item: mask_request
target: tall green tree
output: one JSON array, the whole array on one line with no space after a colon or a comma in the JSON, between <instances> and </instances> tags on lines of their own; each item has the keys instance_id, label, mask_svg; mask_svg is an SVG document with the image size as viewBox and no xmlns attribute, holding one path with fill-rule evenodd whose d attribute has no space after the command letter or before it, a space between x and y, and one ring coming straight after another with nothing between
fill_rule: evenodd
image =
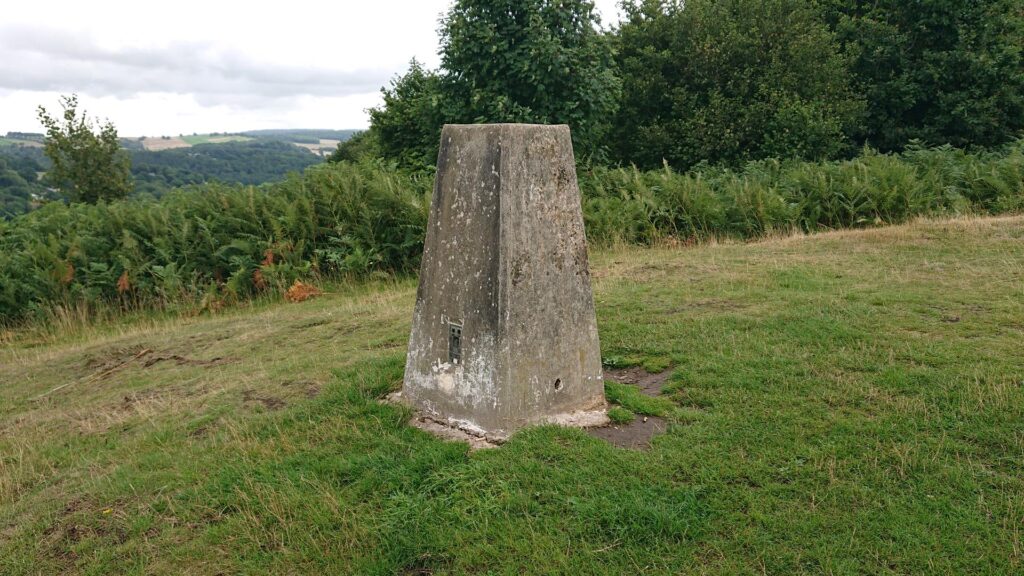
<instances>
[{"instance_id":1,"label":"tall green tree","mask_svg":"<svg viewBox=\"0 0 1024 576\"><path fill-rule=\"evenodd\" d=\"M737 164L754 159L777 157L822 159L840 156L851 148L851 136L862 117L863 103L851 88L846 64L833 35L814 6L803 0L646 0L625 3L627 17L619 31L618 60L625 87L612 141L616 160L650 168L666 162L683 170L701 162Z\"/></svg>"},{"instance_id":2,"label":"tall green tree","mask_svg":"<svg viewBox=\"0 0 1024 576\"><path fill-rule=\"evenodd\" d=\"M44 152L51 161L52 166L46 175L46 180L58 189L72 202L95 203L102 200L112 200L126 197L133 189L129 157L120 145L116 128L108 121L95 127L83 111L79 116L77 95L61 97L62 114L58 117L52 116L42 105L38 109L38 116L46 130Z\"/></svg>"},{"instance_id":3,"label":"tall green tree","mask_svg":"<svg viewBox=\"0 0 1024 576\"><path fill-rule=\"evenodd\" d=\"M900 149L912 139L937 144L993 146L1013 139L1024 129L1024 10L1018 0L819 0L846 53L851 56L851 68L859 90L866 95L868 106L863 139L872 146L887 151Z\"/></svg>"},{"instance_id":4,"label":"tall green tree","mask_svg":"<svg viewBox=\"0 0 1024 576\"><path fill-rule=\"evenodd\" d=\"M611 119L617 106L621 83L616 73L611 39L601 31L599 17L591 0L457 0L441 23L441 67L435 74L414 63L409 72L384 90L384 106L371 111L371 130L377 133L383 155L414 167L435 162L440 128L443 123L515 122L562 123L570 125L578 157L603 157Z\"/></svg>"},{"instance_id":5,"label":"tall green tree","mask_svg":"<svg viewBox=\"0 0 1024 576\"><path fill-rule=\"evenodd\" d=\"M612 115L617 107L621 82L616 74L611 41L600 29L600 19L591 0L459 0L442 21L441 32L443 83L446 94L459 104L460 120L470 122L501 122L565 123L571 127L577 152L586 155L601 154Z\"/></svg>"}]
</instances>

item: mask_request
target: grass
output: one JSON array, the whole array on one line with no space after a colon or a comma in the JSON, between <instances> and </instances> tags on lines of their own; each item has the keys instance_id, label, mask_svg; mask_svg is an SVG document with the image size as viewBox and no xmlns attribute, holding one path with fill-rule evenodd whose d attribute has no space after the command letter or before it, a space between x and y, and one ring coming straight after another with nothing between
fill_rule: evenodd
<instances>
[{"instance_id":1,"label":"grass","mask_svg":"<svg viewBox=\"0 0 1024 576\"><path fill-rule=\"evenodd\" d=\"M326 297L295 305L257 303L210 317L176 318L153 316L77 328L55 337L43 331L8 334L0 354L0 574L72 573L616 574L621 573L792 574L1020 574L1024 567L1024 217L916 222L895 227L683 248L628 248L594 253L592 264L603 356L638 365L673 366L669 391L655 405L670 414L670 428L647 453L616 449L579 431L547 427L525 430L499 449L474 452L403 425L409 413L375 400L399 386L415 288L412 282L331 288Z\"/></svg>"},{"instance_id":2,"label":"grass","mask_svg":"<svg viewBox=\"0 0 1024 576\"><path fill-rule=\"evenodd\" d=\"M674 406L672 402L666 398L645 396L636 386L611 382L606 382L605 387L606 399L611 403L637 414L662 417L670 415L673 411Z\"/></svg>"},{"instance_id":3,"label":"grass","mask_svg":"<svg viewBox=\"0 0 1024 576\"><path fill-rule=\"evenodd\" d=\"M612 424L629 424L635 420L635 413L624 407L617 405L611 405L607 411L608 418Z\"/></svg>"}]
</instances>

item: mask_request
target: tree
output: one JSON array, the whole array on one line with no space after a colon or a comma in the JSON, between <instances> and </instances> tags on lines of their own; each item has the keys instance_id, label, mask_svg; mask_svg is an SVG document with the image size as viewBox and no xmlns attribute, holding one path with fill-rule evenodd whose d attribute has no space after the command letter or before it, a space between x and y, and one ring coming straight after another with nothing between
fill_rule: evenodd
<instances>
[{"instance_id":1,"label":"tree","mask_svg":"<svg viewBox=\"0 0 1024 576\"><path fill-rule=\"evenodd\" d=\"M371 127L367 136L385 158L396 160L406 168L421 169L435 165L441 126L456 114L444 108L446 101L441 91L440 77L436 73L426 70L414 58L406 74L392 81L391 88L381 88L384 102L383 107L370 109Z\"/></svg>"},{"instance_id":2,"label":"tree","mask_svg":"<svg viewBox=\"0 0 1024 576\"><path fill-rule=\"evenodd\" d=\"M46 175L47 181L58 189L71 201L88 203L123 198L131 192L133 187L130 171L130 160L126 152L121 149L116 129L110 121L98 126L96 131L84 112L79 117L77 95L61 97L62 114L59 119L52 116L41 105L38 109L38 117L46 129L44 152L51 161L52 166Z\"/></svg>"},{"instance_id":3,"label":"tree","mask_svg":"<svg viewBox=\"0 0 1024 576\"><path fill-rule=\"evenodd\" d=\"M517 122L562 123L570 125L578 157L603 157L610 120L616 108L621 85L615 70L611 39L601 32L599 18L591 0L457 0L441 22L441 67L436 73L426 70L414 62L409 72L384 90L384 106L371 111L371 130L378 135L382 154L407 166L432 165L435 161L440 130L443 123Z\"/></svg>"},{"instance_id":4,"label":"tree","mask_svg":"<svg viewBox=\"0 0 1024 576\"><path fill-rule=\"evenodd\" d=\"M577 152L586 155L601 154L612 115L617 107L621 83L616 73L611 42L600 30L600 19L591 0L459 0L441 22L442 86L446 94L459 104L460 120L467 122L513 122L563 123L571 126Z\"/></svg>"},{"instance_id":5,"label":"tree","mask_svg":"<svg viewBox=\"0 0 1024 576\"><path fill-rule=\"evenodd\" d=\"M377 158L381 156L380 151L379 137L374 130L364 130L354 134L346 140L339 143L334 151L328 156L327 161L331 163L335 163L344 161L351 162L358 162L367 158Z\"/></svg>"},{"instance_id":6,"label":"tree","mask_svg":"<svg viewBox=\"0 0 1024 576\"><path fill-rule=\"evenodd\" d=\"M885 151L898 150L915 138L931 145L950 144L961 147L974 145L993 146L1016 138L1024 127L1024 14L1019 0L915 0L820 0L827 19L851 59L851 69L859 90L866 95L868 105L864 141Z\"/></svg>"},{"instance_id":7,"label":"tree","mask_svg":"<svg viewBox=\"0 0 1024 576\"><path fill-rule=\"evenodd\" d=\"M839 156L851 149L851 137L862 115L863 103L851 88L845 61L834 38L816 8L803 0L645 0L625 4L627 18L619 30L618 60L625 88L612 139L616 160L652 169L665 161L683 170L702 162L733 164L770 157L821 159Z\"/></svg>"}]
</instances>

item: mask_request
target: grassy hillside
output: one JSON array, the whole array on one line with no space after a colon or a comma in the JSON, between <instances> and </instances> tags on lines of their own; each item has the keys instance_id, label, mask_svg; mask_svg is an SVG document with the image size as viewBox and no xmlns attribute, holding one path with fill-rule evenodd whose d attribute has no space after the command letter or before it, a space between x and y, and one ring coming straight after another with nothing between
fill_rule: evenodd
<instances>
[{"instance_id":1,"label":"grassy hillside","mask_svg":"<svg viewBox=\"0 0 1024 576\"><path fill-rule=\"evenodd\" d=\"M201 144L219 144L257 140L273 142L286 142L313 150L318 149L322 143L333 142L330 148L336 147L337 142L346 140L359 130L307 129L273 129L269 130L255 130L235 134L221 133L183 135L176 137L168 136L137 138L128 137L122 139L127 147L156 151L190 147ZM1 146L4 139L0 139Z\"/></svg>"},{"instance_id":2,"label":"grassy hillside","mask_svg":"<svg viewBox=\"0 0 1024 576\"><path fill-rule=\"evenodd\" d=\"M321 159L296 145L278 141L232 141L201 143L185 148L170 149L157 152L149 151L138 151L131 153L132 170L137 192L148 192L158 196L174 188L214 181L247 184L259 184L282 180L290 172L300 172L309 166L319 163Z\"/></svg>"},{"instance_id":3,"label":"grassy hillside","mask_svg":"<svg viewBox=\"0 0 1024 576\"><path fill-rule=\"evenodd\" d=\"M646 453L621 450L579 431L546 427L522 431L500 449L472 452L405 426L409 413L375 400L400 385L415 283L328 287L330 295L301 304L256 303L218 315L179 319L147 317L82 329L71 322L57 338L41 332L6 334L0 362L0 573L333 573L376 574L545 573L586 574L650 573L1019 574L1024 568L1024 355L1024 217L937 222L736 244L596 252L592 264L603 356L615 364L671 365L672 375L663 396L671 426Z\"/></svg>"}]
</instances>

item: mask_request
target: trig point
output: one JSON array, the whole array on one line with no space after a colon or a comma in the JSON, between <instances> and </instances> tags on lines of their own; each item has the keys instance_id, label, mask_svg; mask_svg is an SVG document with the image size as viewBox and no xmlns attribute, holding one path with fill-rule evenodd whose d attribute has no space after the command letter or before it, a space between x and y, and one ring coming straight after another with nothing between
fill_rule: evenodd
<instances>
[{"instance_id":1,"label":"trig point","mask_svg":"<svg viewBox=\"0 0 1024 576\"><path fill-rule=\"evenodd\" d=\"M547 422L590 426L606 422L600 350L588 268L587 249L569 128L565 126L493 124L489 125L446 125L443 129L404 380L403 399L426 416L477 435L501 440L525 425Z\"/></svg>"}]
</instances>

